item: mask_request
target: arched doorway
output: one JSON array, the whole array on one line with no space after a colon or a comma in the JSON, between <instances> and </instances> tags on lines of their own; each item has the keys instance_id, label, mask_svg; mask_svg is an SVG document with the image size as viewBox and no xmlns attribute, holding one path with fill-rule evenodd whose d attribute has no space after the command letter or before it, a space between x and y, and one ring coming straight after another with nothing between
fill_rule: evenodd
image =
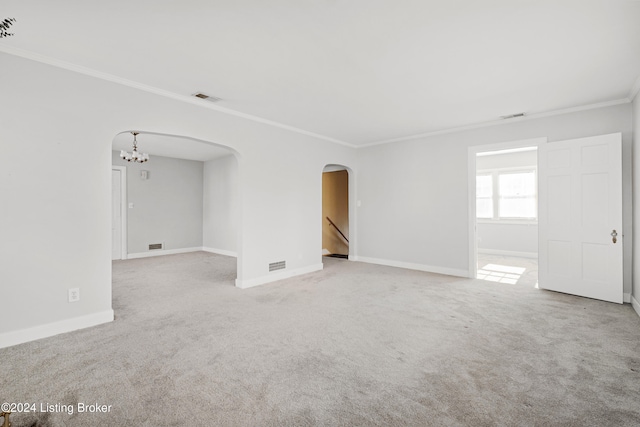
<instances>
[{"instance_id":1,"label":"arched doorway","mask_svg":"<svg viewBox=\"0 0 640 427\"><path fill-rule=\"evenodd\" d=\"M113 247L120 245L121 250L112 250L112 259L124 260L199 251L209 252L234 257L235 272L231 272L237 277L241 253L239 234L240 227L239 178L239 154L231 148L218 144L189 137L148 132L140 132L137 136L138 152L150 154L150 160L144 163L128 162L120 157L120 150L131 152L133 139L131 132L122 132L115 137L112 143L113 227L121 226L120 230L113 230Z\"/></svg>"},{"instance_id":2,"label":"arched doorway","mask_svg":"<svg viewBox=\"0 0 640 427\"><path fill-rule=\"evenodd\" d=\"M347 167L340 165L331 164L325 166L322 173L322 250L323 256L338 258L348 259L350 252L350 219L349 186L350 174Z\"/></svg>"}]
</instances>

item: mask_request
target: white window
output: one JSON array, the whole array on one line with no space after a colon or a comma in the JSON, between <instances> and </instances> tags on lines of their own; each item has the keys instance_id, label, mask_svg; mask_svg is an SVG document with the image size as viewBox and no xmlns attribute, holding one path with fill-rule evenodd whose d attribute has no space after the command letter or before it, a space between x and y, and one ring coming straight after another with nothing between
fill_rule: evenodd
<instances>
[{"instance_id":1,"label":"white window","mask_svg":"<svg viewBox=\"0 0 640 427\"><path fill-rule=\"evenodd\" d=\"M528 171L524 172L513 172L499 173L499 218L506 218L533 219L537 217L536 200L536 192L535 171Z\"/></svg>"},{"instance_id":2,"label":"white window","mask_svg":"<svg viewBox=\"0 0 640 427\"><path fill-rule=\"evenodd\" d=\"M502 169L478 172L476 178L476 211L478 219L505 220L520 220L533 221L537 220L537 180L535 167L527 169Z\"/></svg>"}]
</instances>

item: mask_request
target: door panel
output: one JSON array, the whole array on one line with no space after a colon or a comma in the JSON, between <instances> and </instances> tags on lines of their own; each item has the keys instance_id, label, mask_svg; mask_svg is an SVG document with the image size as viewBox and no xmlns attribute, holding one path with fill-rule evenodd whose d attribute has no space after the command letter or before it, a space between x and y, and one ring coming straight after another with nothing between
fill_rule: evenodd
<instances>
[{"instance_id":1,"label":"door panel","mask_svg":"<svg viewBox=\"0 0 640 427\"><path fill-rule=\"evenodd\" d=\"M551 290L619 303L623 303L622 199L621 134L608 135L542 144L539 149L539 287ZM611 234L614 229L617 234L617 242L613 242Z\"/></svg>"}]
</instances>

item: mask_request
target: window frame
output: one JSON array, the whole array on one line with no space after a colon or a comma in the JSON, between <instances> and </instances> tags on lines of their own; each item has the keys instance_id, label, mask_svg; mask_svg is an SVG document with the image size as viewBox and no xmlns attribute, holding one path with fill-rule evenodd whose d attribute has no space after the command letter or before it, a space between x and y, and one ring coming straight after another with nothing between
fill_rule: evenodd
<instances>
[{"instance_id":1,"label":"window frame","mask_svg":"<svg viewBox=\"0 0 640 427\"><path fill-rule=\"evenodd\" d=\"M495 175L490 172L477 172L476 175L476 218L480 220L492 220L495 216ZM478 200L479 198L477 194L477 180L479 176L489 176L491 179L491 196L481 197L481 199L487 199L491 201L491 209L492 217L478 217Z\"/></svg>"},{"instance_id":2,"label":"window frame","mask_svg":"<svg viewBox=\"0 0 640 427\"><path fill-rule=\"evenodd\" d=\"M476 223L496 224L500 223L505 224L519 224L534 225L538 223L538 213L536 210L536 218L500 217L500 197L499 178L501 174L525 173L529 173L533 172L534 176L534 197L536 209L538 205L538 169L536 164L529 166L522 166L487 169L478 169L476 172L476 177L479 175L492 175L492 181L493 218L478 218L476 209ZM477 202L477 193L476 200Z\"/></svg>"}]
</instances>

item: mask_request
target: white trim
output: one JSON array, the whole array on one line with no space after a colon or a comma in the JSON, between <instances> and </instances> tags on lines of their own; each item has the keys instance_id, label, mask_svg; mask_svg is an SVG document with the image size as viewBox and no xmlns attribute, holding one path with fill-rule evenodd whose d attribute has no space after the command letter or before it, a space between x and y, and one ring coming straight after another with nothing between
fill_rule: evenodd
<instances>
[{"instance_id":1,"label":"white trim","mask_svg":"<svg viewBox=\"0 0 640 427\"><path fill-rule=\"evenodd\" d=\"M468 224L469 245L468 248L468 277L474 279L477 277L477 217L476 205L477 199L476 192L477 168L476 164L477 160L477 152L476 147L469 147L468 152Z\"/></svg>"},{"instance_id":2,"label":"white trim","mask_svg":"<svg viewBox=\"0 0 640 427\"><path fill-rule=\"evenodd\" d=\"M203 247L193 247L191 248L185 248L165 250L152 250L148 252L128 254L128 259L133 259L150 257L168 255L184 253L203 251Z\"/></svg>"},{"instance_id":3,"label":"white trim","mask_svg":"<svg viewBox=\"0 0 640 427\"><path fill-rule=\"evenodd\" d=\"M7 332L0 334L0 348L3 348L41 339L64 333L86 328L113 321L114 319L114 313L112 309L104 311L41 325L19 330Z\"/></svg>"},{"instance_id":4,"label":"white trim","mask_svg":"<svg viewBox=\"0 0 640 427\"><path fill-rule=\"evenodd\" d=\"M322 172L323 173L328 173L342 171L347 171L347 167L342 165L334 164L327 164L324 168Z\"/></svg>"},{"instance_id":5,"label":"white trim","mask_svg":"<svg viewBox=\"0 0 640 427\"><path fill-rule=\"evenodd\" d=\"M628 100L629 99L631 103L640 91L640 76L637 76L639 77L635 80L634 84L631 89L628 96Z\"/></svg>"},{"instance_id":6,"label":"white trim","mask_svg":"<svg viewBox=\"0 0 640 427\"><path fill-rule=\"evenodd\" d=\"M502 125L510 124L522 121L571 113L588 110L613 106L630 103L629 97L620 99L574 107L558 110L536 113L513 119L502 119L445 129L397 138L390 139L364 144L358 145L357 148L363 148L391 143L418 139L438 135L454 133L481 128Z\"/></svg>"},{"instance_id":7,"label":"white trim","mask_svg":"<svg viewBox=\"0 0 640 427\"><path fill-rule=\"evenodd\" d=\"M632 306L638 315L639 317L640 315L640 302L637 301L635 297L636 296L631 295L630 298L630 299Z\"/></svg>"},{"instance_id":8,"label":"white trim","mask_svg":"<svg viewBox=\"0 0 640 427\"><path fill-rule=\"evenodd\" d=\"M283 129L300 134L346 146L352 148L356 148L356 145L327 136L315 133L281 123L216 105L193 96L183 95L127 79L86 67L81 66L26 50L4 45L1 45L0 51L10 54L57 67L126 86L194 105L215 110L222 113Z\"/></svg>"},{"instance_id":9,"label":"white trim","mask_svg":"<svg viewBox=\"0 0 640 427\"><path fill-rule=\"evenodd\" d=\"M121 175L120 185L121 187L120 191L121 195L121 259L123 260L129 258L127 253L128 249L127 242L128 238L127 217L128 212L127 203L127 168L124 166L120 166L112 165L111 171L116 170L120 171Z\"/></svg>"},{"instance_id":10,"label":"white trim","mask_svg":"<svg viewBox=\"0 0 640 427\"><path fill-rule=\"evenodd\" d=\"M623 303L630 303L631 301L631 293L623 293Z\"/></svg>"},{"instance_id":11,"label":"white trim","mask_svg":"<svg viewBox=\"0 0 640 427\"><path fill-rule=\"evenodd\" d=\"M479 157L499 155L526 152L533 151L537 151L538 147L534 146L535 147L525 147L509 149L494 151L480 152L476 154Z\"/></svg>"},{"instance_id":12,"label":"white trim","mask_svg":"<svg viewBox=\"0 0 640 427\"><path fill-rule=\"evenodd\" d=\"M503 167L490 168L484 169L478 169L477 172L479 174L489 174L495 172L501 173L502 172L507 173L528 172L532 171L537 172L537 165L531 165L527 166Z\"/></svg>"},{"instance_id":13,"label":"white trim","mask_svg":"<svg viewBox=\"0 0 640 427\"><path fill-rule=\"evenodd\" d=\"M545 135L544 137L540 137L530 138L520 140L508 141L495 143L476 145L470 146L469 149L471 152L472 150L475 156L479 153L484 152L504 151L512 148L516 148L534 146L538 148L542 144L547 143L548 139ZM475 173L475 167L474 170Z\"/></svg>"},{"instance_id":14,"label":"white trim","mask_svg":"<svg viewBox=\"0 0 640 427\"><path fill-rule=\"evenodd\" d=\"M221 255L233 257L237 257L238 256L237 252L228 250L214 248L206 247L202 247L201 249L202 251Z\"/></svg>"},{"instance_id":15,"label":"white trim","mask_svg":"<svg viewBox=\"0 0 640 427\"><path fill-rule=\"evenodd\" d=\"M547 137L540 137L536 138L498 143L472 146L468 147L468 222L469 244L468 256L469 262L469 278L477 278L477 231L476 227L477 223L476 212L476 167L477 153L485 151L494 151L531 146L539 147L542 144L547 143Z\"/></svg>"},{"instance_id":16,"label":"white trim","mask_svg":"<svg viewBox=\"0 0 640 427\"><path fill-rule=\"evenodd\" d=\"M520 225L533 226L537 226L538 224L537 218L528 220L529 219L514 219L506 218L496 219L482 218L478 218L477 221L478 224L487 224L510 225Z\"/></svg>"},{"instance_id":17,"label":"white trim","mask_svg":"<svg viewBox=\"0 0 640 427\"><path fill-rule=\"evenodd\" d=\"M393 260L379 259L375 258L358 256L356 261L367 263L401 268L405 269L422 271L453 276L464 277L469 277L469 272L465 270L434 266Z\"/></svg>"},{"instance_id":18,"label":"white trim","mask_svg":"<svg viewBox=\"0 0 640 427\"><path fill-rule=\"evenodd\" d=\"M490 249L478 248L478 253L493 255L507 256L518 257L538 259L538 254L535 252L530 252L512 251L504 250Z\"/></svg>"},{"instance_id":19,"label":"white trim","mask_svg":"<svg viewBox=\"0 0 640 427\"><path fill-rule=\"evenodd\" d=\"M236 287L243 289L245 289L285 279L300 275L307 274L313 272L323 270L323 264L321 263L292 270L285 270L277 272L274 272L268 275L246 280L236 279Z\"/></svg>"}]
</instances>

